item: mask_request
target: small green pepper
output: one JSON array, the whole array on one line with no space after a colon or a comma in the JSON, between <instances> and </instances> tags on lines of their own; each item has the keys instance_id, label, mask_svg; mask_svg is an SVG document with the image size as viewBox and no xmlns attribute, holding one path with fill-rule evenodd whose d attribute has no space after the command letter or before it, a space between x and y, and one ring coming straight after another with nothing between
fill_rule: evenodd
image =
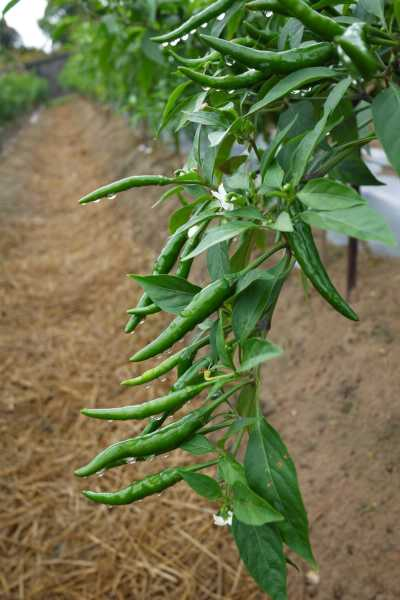
<instances>
[{"instance_id":1,"label":"small green pepper","mask_svg":"<svg viewBox=\"0 0 400 600\"><path fill-rule=\"evenodd\" d=\"M184 388L177 388L169 394L150 400L145 403L116 408L93 409L85 408L81 410L82 414L89 417L106 420L119 420L142 419L159 414L165 411L175 411L182 407L187 402L204 390L214 384L211 380L197 385L191 385Z\"/></svg>"},{"instance_id":2,"label":"small green pepper","mask_svg":"<svg viewBox=\"0 0 400 600\"><path fill-rule=\"evenodd\" d=\"M358 321L357 315L339 293L334 286L329 277L321 260L316 246L313 237L311 229L307 224L301 221L294 222L294 231L285 234L291 249L295 257L305 274L320 294L340 313L351 320Z\"/></svg>"},{"instance_id":3,"label":"small green pepper","mask_svg":"<svg viewBox=\"0 0 400 600\"><path fill-rule=\"evenodd\" d=\"M335 38L335 41L351 61L351 62L365 79L369 79L373 77L379 69L380 65L376 56L368 47L366 40L366 24L357 22L349 26L342 35Z\"/></svg>"},{"instance_id":4,"label":"small green pepper","mask_svg":"<svg viewBox=\"0 0 400 600\"><path fill-rule=\"evenodd\" d=\"M157 474L150 475L141 480L137 481L122 489L115 492L95 492L87 490L82 492L83 495L94 502L109 505L123 505L132 503L151 495L158 494L182 480L184 472L194 472L213 465L217 461L210 461L206 463L193 465L188 467L172 468L165 469Z\"/></svg>"},{"instance_id":5,"label":"small green pepper","mask_svg":"<svg viewBox=\"0 0 400 600\"><path fill-rule=\"evenodd\" d=\"M331 18L320 13L315 10L304 0L279 0L279 4L292 16L295 17L305 25L312 31L317 34L323 39L331 41L337 36L343 35L344 27Z\"/></svg>"},{"instance_id":6,"label":"small green pepper","mask_svg":"<svg viewBox=\"0 0 400 600\"><path fill-rule=\"evenodd\" d=\"M149 176L131 176L101 187L90 193L84 196L79 200L80 204L85 204L99 200L106 197L113 199L117 193L138 187L153 186L164 186L176 183L183 183L186 185L199 185L199 180L193 176L193 180L189 179L185 176L172 177L147 175Z\"/></svg>"},{"instance_id":7,"label":"small green pepper","mask_svg":"<svg viewBox=\"0 0 400 600\"><path fill-rule=\"evenodd\" d=\"M180 38L186 34L190 34L195 29L215 18L229 8L232 4L232 0L218 0L209 6L191 16L188 20L172 31L158 36L152 37L152 41L161 43L173 41Z\"/></svg>"}]
</instances>

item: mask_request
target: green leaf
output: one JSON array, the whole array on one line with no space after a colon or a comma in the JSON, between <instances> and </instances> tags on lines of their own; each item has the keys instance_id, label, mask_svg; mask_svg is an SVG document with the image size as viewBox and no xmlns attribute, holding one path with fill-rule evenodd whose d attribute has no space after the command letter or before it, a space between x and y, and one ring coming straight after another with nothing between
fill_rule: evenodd
<instances>
[{"instance_id":1,"label":"green leaf","mask_svg":"<svg viewBox=\"0 0 400 600\"><path fill-rule=\"evenodd\" d=\"M366 205L362 205L346 209L320 212L311 210L301 213L302 220L312 226L322 229L333 231L364 240L372 240L379 241L390 246L396 246L397 242L395 237L380 214Z\"/></svg>"},{"instance_id":2,"label":"green leaf","mask_svg":"<svg viewBox=\"0 0 400 600\"><path fill-rule=\"evenodd\" d=\"M3 16L17 4L18 4L20 0L10 0L6 5L4 9L3 10L2 14Z\"/></svg>"},{"instance_id":3,"label":"green leaf","mask_svg":"<svg viewBox=\"0 0 400 600\"><path fill-rule=\"evenodd\" d=\"M282 211L278 216L274 223L268 223L268 227L275 230L285 232L293 232L293 224L290 216L288 212Z\"/></svg>"},{"instance_id":4,"label":"green leaf","mask_svg":"<svg viewBox=\"0 0 400 600\"><path fill-rule=\"evenodd\" d=\"M278 512L265 500L250 489L247 485L240 481L236 481L232 486L233 496L233 511L236 518L243 523L250 525L259 526L264 524L283 520L282 515Z\"/></svg>"},{"instance_id":5,"label":"green leaf","mask_svg":"<svg viewBox=\"0 0 400 600\"><path fill-rule=\"evenodd\" d=\"M200 254L209 248L226 240L232 239L234 237L243 233L243 232L256 227L255 223L242 221L233 221L208 230L199 244L191 253L185 256L184 260L190 259Z\"/></svg>"},{"instance_id":6,"label":"green leaf","mask_svg":"<svg viewBox=\"0 0 400 600\"><path fill-rule=\"evenodd\" d=\"M221 498L223 494L221 489L218 483L212 478L206 475L194 472L190 472L183 469L179 469L180 473L185 482L199 495L206 498L210 500L217 500Z\"/></svg>"},{"instance_id":7,"label":"green leaf","mask_svg":"<svg viewBox=\"0 0 400 600\"><path fill-rule=\"evenodd\" d=\"M297 186L303 176L309 161L314 151L319 144L330 116L346 92L351 83L351 79L349 77L336 84L329 94L324 105L323 116L317 123L313 130L309 131L304 137L297 147L292 159L291 182L293 186Z\"/></svg>"},{"instance_id":8,"label":"green leaf","mask_svg":"<svg viewBox=\"0 0 400 600\"><path fill-rule=\"evenodd\" d=\"M308 520L299 488L295 466L289 455L286 447L277 432L263 419L259 419L251 432L245 458L245 471L250 487L258 494L269 502L284 516L285 520L278 525L286 544L314 567L316 566L309 540Z\"/></svg>"},{"instance_id":9,"label":"green leaf","mask_svg":"<svg viewBox=\"0 0 400 600\"><path fill-rule=\"evenodd\" d=\"M181 103L177 107L177 111L181 116L176 127L176 131L180 130L180 129L186 125L188 121L186 113L192 113L200 110L207 95L208 91L203 91L203 92L193 95L186 99Z\"/></svg>"},{"instance_id":10,"label":"green leaf","mask_svg":"<svg viewBox=\"0 0 400 600\"><path fill-rule=\"evenodd\" d=\"M268 594L272 600L287 600L287 594L286 579L287 573L285 555L284 557L282 539L276 525L251 526L234 519L231 530L238 548L240 556L248 571L262 590Z\"/></svg>"},{"instance_id":11,"label":"green leaf","mask_svg":"<svg viewBox=\"0 0 400 600\"><path fill-rule=\"evenodd\" d=\"M185 279L180 277L169 275L152 275L148 276L132 275L128 276L137 281L155 304L165 311L177 314L187 306L193 298L201 289L200 287L192 284Z\"/></svg>"},{"instance_id":12,"label":"green leaf","mask_svg":"<svg viewBox=\"0 0 400 600\"><path fill-rule=\"evenodd\" d=\"M232 361L231 354L226 343L224 334L223 313L224 312L220 311L220 315L217 326L215 343L216 345L216 350L221 363L229 368L234 369L234 366Z\"/></svg>"},{"instance_id":13,"label":"green leaf","mask_svg":"<svg viewBox=\"0 0 400 600\"><path fill-rule=\"evenodd\" d=\"M174 211L171 216L169 220L168 228L171 235L175 233L177 229L186 223L190 217L195 207L193 203L192 205L183 206Z\"/></svg>"},{"instance_id":14,"label":"green leaf","mask_svg":"<svg viewBox=\"0 0 400 600\"><path fill-rule=\"evenodd\" d=\"M400 173L400 137L399 133L400 111L400 87L391 82L390 87L378 94L374 99L372 105L372 112L376 132L390 162L399 175Z\"/></svg>"},{"instance_id":15,"label":"green leaf","mask_svg":"<svg viewBox=\"0 0 400 600\"><path fill-rule=\"evenodd\" d=\"M313 179L306 184L298 194L298 197L302 203L311 208L319 210L328 211L339 209L344 209L359 205L363 205L366 203L365 199L358 194L354 189L339 182L323 178L325 179Z\"/></svg>"},{"instance_id":16,"label":"green leaf","mask_svg":"<svg viewBox=\"0 0 400 600\"><path fill-rule=\"evenodd\" d=\"M384 0L360 0L360 4L363 9L367 12L377 17L380 21L383 26L387 25L386 24L384 12Z\"/></svg>"},{"instance_id":17,"label":"green leaf","mask_svg":"<svg viewBox=\"0 0 400 600\"><path fill-rule=\"evenodd\" d=\"M279 81L266 95L263 99L253 105L247 116L248 116L264 108L273 102L285 96L289 93L313 82L328 78L335 78L339 75L332 69L324 67L312 67L308 68L302 69L290 74Z\"/></svg>"},{"instance_id":18,"label":"green leaf","mask_svg":"<svg viewBox=\"0 0 400 600\"><path fill-rule=\"evenodd\" d=\"M215 452L216 448L204 435L200 434L196 434L191 438L180 445L180 449L181 449L193 455L198 456Z\"/></svg>"},{"instance_id":19,"label":"green leaf","mask_svg":"<svg viewBox=\"0 0 400 600\"><path fill-rule=\"evenodd\" d=\"M276 154L287 135L292 128L297 119L297 115L295 115L293 119L280 131L276 133L262 157L260 168L261 177L263 179L267 170L273 162Z\"/></svg>"},{"instance_id":20,"label":"green leaf","mask_svg":"<svg viewBox=\"0 0 400 600\"><path fill-rule=\"evenodd\" d=\"M241 165L247 161L249 155L240 155L231 157L224 161L218 164L218 169L223 173L227 175L232 175Z\"/></svg>"},{"instance_id":21,"label":"green leaf","mask_svg":"<svg viewBox=\"0 0 400 600\"><path fill-rule=\"evenodd\" d=\"M254 383L250 383L241 389L239 396L237 400L235 408L240 416L245 418L249 417L253 417L256 415L257 411L256 385Z\"/></svg>"},{"instance_id":22,"label":"green leaf","mask_svg":"<svg viewBox=\"0 0 400 600\"><path fill-rule=\"evenodd\" d=\"M182 83L175 88L170 95L164 108L157 134L161 134L160 133L170 121L172 118L179 110L180 105L176 103L182 95L186 88L190 85L190 81L186 81Z\"/></svg>"},{"instance_id":23,"label":"green leaf","mask_svg":"<svg viewBox=\"0 0 400 600\"><path fill-rule=\"evenodd\" d=\"M243 291L237 297L233 309L232 324L236 339L242 342L251 335L260 319L266 310L269 303L271 290L273 286L273 278L261 278L254 281Z\"/></svg>"},{"instance_id":24,"label":"green leaf","mask_svg":"<svg viewBox=\"0 0 400 600\"><path fill-rule=\"evenodd\" d=\"M209 248L207 254L207 263L208 271L212 280L220 279L222 277L226 274L230 273L230 264L228 250L228 245L226 241L224 241Z\"/></svg>"},{"instance_id":25,"label":"green leaf","mask_svg":"<svg viewBox=\"0 0 400 600\"><path fill-rule=\"evenodd\" d=\"M266 361L280 356L283 352L281 348L268 341L261 338L249 338L244 343L242 347L243 353L242 361L238 372L245 372L253 369L257 367L261 364Z\"/></svg>"}]
</instances>

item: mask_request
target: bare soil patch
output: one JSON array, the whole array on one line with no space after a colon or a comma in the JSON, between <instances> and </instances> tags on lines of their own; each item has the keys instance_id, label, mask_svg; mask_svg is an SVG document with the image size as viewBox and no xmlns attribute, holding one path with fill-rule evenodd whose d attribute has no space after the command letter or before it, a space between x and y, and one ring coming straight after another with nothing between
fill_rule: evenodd
<instances>
[{"instance_id":1,"label":"bare soil patch","mask_svg":"<svg viewBox=\"0 0 400 600\"><path fill-rule=\"evenodd\" d=\"M137 600L178 599L255 600L263 597L242 569L229 531L212 526L212 506L194 496L183 484L134 506L110 509L90 504L78 494L83 487L112 490L166 464L191 461L184 453L109 472L103 479L77 482L71 472L101 448L136 430L134 425L91 422L78 414L82 405L117 405L133 400L142 401L161 392L168 383L158 381L149 389L122 392L118 381L140 370L125 360L135 349L157 334L161 320L152 318L132 336L122 334L126 308L134 304L140 290L125 277L127 272L146 272L162 241L168 207L150 210L158 191L145 190L122 196L116 201L87 207L77 206L79 196L105 182L130 173L168 173L176 164L176 157L165 148L153 146L151 155L138 150L145 141L128 129L124 120L83 100L75 99L43 111L37 123L28 123L0 162L0 370L2 379L0 411L1 443L0 598L24 600ZM285 347L286 355L265 368L265 402L272 423L280 430L296 460L311 523L316 555L321 565L320 584L311 586L303 574L290 573L290 600L397 600L399 596L400 520L399 485L400 434L399 383L399 261L374 258L361 253L360 282L352 301L361 318L361 324L348 323L312 294L309 302L304 301L299 277L293 276L286 288L274 321L271 338ZM343 251L329 247L329 268L340 287L345 262Z\"/></svg>"}]
</instances>

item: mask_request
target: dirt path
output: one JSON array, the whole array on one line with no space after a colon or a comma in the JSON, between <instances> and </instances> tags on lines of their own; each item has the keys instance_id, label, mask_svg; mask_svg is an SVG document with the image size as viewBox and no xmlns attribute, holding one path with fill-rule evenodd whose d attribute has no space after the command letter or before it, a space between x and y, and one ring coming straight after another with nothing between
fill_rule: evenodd
<instances>
[{"instance_id":1,"label":"dirt path","mask_svg":"<svg viewBox=\"0 0 400 600\"><path fill-rule=\"evenodd\" d=\"M2 153L0 164L0 298L1 448L0 599L155 600L159 598L254 600L262 598L241 568L228 533L212 526L212 509L180 485L161 497L136 506L111 510L91 506L79 496L80 483L75 481L71 471L104 446L132 431L132 426L91 423L79 416L80 406L125 403L132 393L122 397L118 381L135 371L125 363L134 346L155 335L161 322L154 318L132 338L121 333L126 308L139 292L125 277L126 272L145 272L162 236L165 210L149 213L148 206L157 197L148 191L107 204L78 208L77 197L100 184L129 172L168 172L174 161L161 149L147 155L137 149L141 141L128 131L124 121L77 99L41 112L37 122L28 124ZM278 425L297 461L311 520L316 553L322 567L320 585L310 587L302 575L291 574L290 599L396 600L399 596L398 566L400 557L398 483L400 414L398 406L399 374L399 268L395 261L371 260L363 254L360 285L354 301L364 320L358 327L344 322L312 296L311 309L302 302L300 282L294 277L279 308L272 337L287 349L285 357L266 372L266 398L274 425ZM89 483L93 488L114 489L149 471L149 465L132 465ZM332 272L339 280L344 256L331 250ZM135 401L159 393L166 383L157 382L152 388L134 394ZM172 460L157 460L157 468Z\"/></svg>"}]
</instances>

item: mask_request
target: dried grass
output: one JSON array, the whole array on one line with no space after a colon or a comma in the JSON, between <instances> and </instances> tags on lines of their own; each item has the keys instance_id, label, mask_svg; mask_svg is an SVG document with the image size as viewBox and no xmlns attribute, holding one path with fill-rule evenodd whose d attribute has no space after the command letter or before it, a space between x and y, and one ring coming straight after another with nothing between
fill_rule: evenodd
<instances>
[{"instance_id":1,"label":"dried grass","mask_svg":"<svg viewBox=\"0 0 400 600\"><path fill-rule=\"evenodd\" d=\"M3 154L0 175L2 182L0 208L4 216L1 228L1 357L1 459L0 597L9 599L139 600L152 598L254 600L261 596L250 579L244 576L229 532L212 526L212 508L180 484L162 495L132 506L110 509L90 504L78 494L81 487L115 489L142 475L172 462L188 462L188 455L175 454L148 464L138 464L108 473L102 480L77 481L71 472L103 447L138 429L133 425L92 422L78 415L82 405L117 405L132 397L139 401L161 392L166 384L156 382L151 389L121 392L119 380L140 370L126 365L125 357L158 332L160 321L153 319L132 338L121 333L129 300L135 301L138 291L124 276L127 271L145 272L156 247L161 245L165 209L149 213L149 204L155 197L151 190L134 195L137 208L128 208L129 196L116 203L78 208L77 197L101 183L126 173L128 167L137 172L167 170L172 164L165 151L146 156L135 150L139 140L128 132L122 119L115 119L80 99L42 112L37 124L25 127Z\"/></svg>"}]
</instances>

